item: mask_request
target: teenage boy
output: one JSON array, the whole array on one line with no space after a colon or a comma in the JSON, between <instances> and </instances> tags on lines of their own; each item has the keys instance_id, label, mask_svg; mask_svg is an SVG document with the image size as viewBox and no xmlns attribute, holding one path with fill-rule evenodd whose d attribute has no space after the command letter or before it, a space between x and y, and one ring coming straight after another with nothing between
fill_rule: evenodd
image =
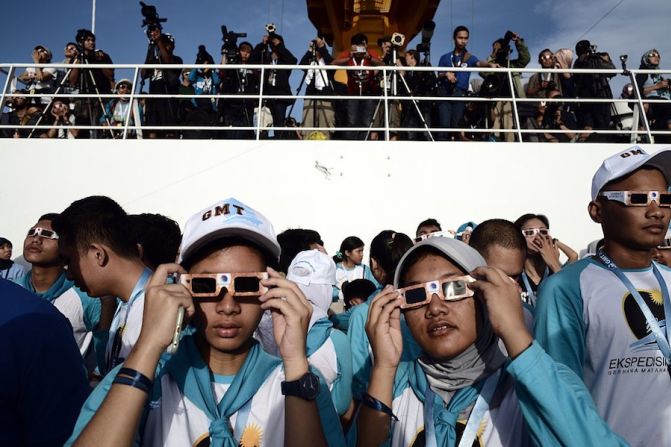
<instances>
[{"instance_id":1,"label":"teenage boy","mask_svg":"<svg viewBox=\"0 0 671 447\"><path fill-rule=\"evenodd\" d=\"M67 279L62 259L59 256L59 235L52 228L52 222L58 215L53 212L40 217L35 225L28 230L23 246L23 254L26 261L31 264L31 271L14 281L31 292L51 303L70 321L74 337L82 356L86 356L93 338L93 332L97 330L100 321L101 311L101 300L93 299L75 287L73 282ZM93 365L89 365L90 370L94 369ZM104 349L104 344L97 348Z\"/></svg>"},{"instance_id":2,"label":"teenage boy","mask_svg":"<svg viewBox=\"0 0 671 447\"><path fill-rule=\"evenodd\" d=\"M671 393L669 365L671 360L665 316L671 312L668 289L671 282L671 270L652 261L652 250L664 240L671 216L671 197L667 191L671 177L671 151L663 151L651 156L639 147L632 147L605 160L594 176L588 209L591 219L602 226L604 244L597 254L570 265L548 278L540 289L536 311L535 337L552 357L568 366L582 378L590 391L601 415L611 427L633 445L671 445L671 432L668 428L668 416L671 412Z\"/></svg>"},{"instance_id":3,"label":"teenage boy","mask_svg":"<svg viewBox=\"0 0 671 447\"><path fill-rule=\"evenodd\" d=\"M463 68L474 67L498 67L498 64L481 61L466 49L471 34L466 26L457 26L453 32L454 49L440 57L438 67L459 67ZM451 97L465 97L469 89L470 72L464 71L455 72L441 71L439 75L438 88L438 96ZM464 113L465 101L440 101L438 105L439 117L439 124L441 128L456 128ZM441 139L448 139L448 134L441 132Z\"/></svg>"},{"instance_id":4,"label":"teenage boy","mask_svg":"<svg viewBox=\"0 0 671 447\"><path fill-rule=\"evenodd\" d=\"M525 239L517 228L512 222L502 219L490 219L477 226L472 232L469 245L479 252L485 260L488 266L497 268L503 271L509 277L517 281L523 271L526 258L526 252L527 248Z\"/></svg>"},{"instance_id":5,"label":"teenage boy","mask_svg":"<svg viewBox=\"0 0 671 447\"><path fill-rule=\"evenodd\" d=\"M227 199L198 212L187 221L180 251L180 264L161 265L150 281L147 293L144 325L139 340L122 366L110 373L85 404L69 444L130 446L137 435L145 446L170 446L203 445L234 447L238 445L297 446L344 445L342 431L327 389L322 379L310 371L306 354L306 335L312 307L295 283L285 279L270 266L277 266L280 250L272 225L263 215L235 199ZM275 336L282 359L268 355L252 337L264 311L272 310ZM173 339L180 307L196 329L183 337L174 356L161 356ZM179 284L166 284L167 276L180 273Z\"/></svg>"},{"instance_id":6,"label":"teenage boy","mask_svg":"<svg viewBox=\"0 0 671 447\"><path fill-rule=\"evenodd\" d=\"M104 372L123 362L137 340L141 329L144 303L144 288L152 272L142 262L139 256L138 249L132 234L127 214L114 200L103 196L91 196L74 202L53 221L53 227L60 237L59 251L68 269L68 274L80 288L93 297L117 297L121 302L115 312L110 329L106 352Z\"/></svg>"}]
</instances>

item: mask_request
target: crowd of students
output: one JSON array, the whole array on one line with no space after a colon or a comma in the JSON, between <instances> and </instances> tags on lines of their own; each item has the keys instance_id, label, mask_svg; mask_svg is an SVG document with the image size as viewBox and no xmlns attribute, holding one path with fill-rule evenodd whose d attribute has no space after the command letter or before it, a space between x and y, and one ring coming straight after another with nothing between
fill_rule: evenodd
<instances>
[{"instance_id":1,"label":"crowd of students","mask_svg":"<svg viewBox=\"0 0 671 447\"><path fill-rule=\"evenodd\" d=\"M39 216L23 241L24 272L11 259L11 242L0 239L0 318L3 391L0 395L0 445L163 445L262 446L347 445L370 446L669 445L671 438L666 422L671 406L671 352L668 327L670 270L665 264L671 208L671 149L651 154L636 146L608 157L593 176L589 215L604 233L582 256L551 235L547 216L526 213L514 222L498 218L462 225L458 231L443 231L436 218L420 222L414 238L393 230L382 231L369 243L370 265L363 265L364 241L354 236L345 238L334 258L328 256L317 230L290 229L276 235L272 224L261 212L231 197L195 212L182 228L164 216L145 214L129 216L113 199L97 195L77 200L60 212Z\"/></svg>"},{"instance_id":2,"label":"crowd of students","mask_svg":"<svg viewBox=\"0 0 671 447\"><path fill-rule=\"evenodd\" d=\"M466 49L471 35L467 27L458 25L453 32L454 48L439 58L439 72L402 70L383 73L380 67L414 67L431 64L419 51L393 45L391 35L378 40L379 53L371 47L365 34L352 35L350 48L332 56L323 37L314 39L300 61L287 47L283 37L273 31L263 36L260 43L225 41L218 64L265 65L263 73L257 68L207 68L216 61L203 44L199 48L194 62L202 67L178 69L141 69L139 86L130 79L115 80L114 69L85 69L80 64L112 64L111 56L96 47L95 37L90 30L78 30L76 41L66 44L64 63L73 64L70 69L58 70L47 65L53 61L50 49L37 44L32 55L36 67L29 67L16 78L25 87L12 90L11 109L3 114L0 132L4 137L95 138L255 138L255 126L265 127L258 137L289 139L383 139L386 122L391 129L388 139L480 141L518 141L514 128L524 129L522 141L546 142L629 141L628 135L601 134L594 131L643 129L647 126L656 131L671 131L670 81L661 73L635 75L640 97L659 101L645 104L644 117L639 123L627 124L633 109L639 107L632 83L626 86L620 99L630 100L623 109L615 105L591 100L614 99L609 82L616 73L536 73L525 79L521 73L482 72L477 80L467 71L447 71L451 67L524 69L532 58L522 36L510 31L492 43L492 53L482 60ZM608 53L599 51L587 40L581 40L573 49L542 49L537 57L541 69L586 69L606 71L616 69ZM174 54L175 38L158 25L148 27L149 45L145 64L183 64L182 58ZM276 65L311 66L304 70L305 98L300 124L290 116L295 102L289 81L292 69L276 69ZM661 54L652 48L642 55L640 69L660 70ZM484 98L541 98L538 102L488 101ZM191 98L142 97L145 82L151 95L191 95ZM360 67L342 72L327 70L326 66ZM144 125L144 130L119 131L127 125ZM109 129L79 129L75 126L103 126ZM656 133L656 141L667 141L670 136ZM55 93L69 97L52 98L39 95ZM561 98L581 99L585 102L564 102ZM256 94L281 97L264 97L260 105ZM135 90L137 96L131 104L130 95ZM438 101L422 99L428 97L440 97ZM84 98L76 97L80 93L92 95Z\"/></svg>"}]
</instances>

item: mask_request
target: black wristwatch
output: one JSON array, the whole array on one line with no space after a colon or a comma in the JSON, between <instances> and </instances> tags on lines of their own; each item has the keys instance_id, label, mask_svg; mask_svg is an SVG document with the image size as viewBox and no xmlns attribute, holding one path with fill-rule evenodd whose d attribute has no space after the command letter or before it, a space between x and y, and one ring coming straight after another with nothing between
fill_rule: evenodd
<instances>
[{"instance_id":1,"label":"black wristwatch","mask_svg":"<svg viewBox=\"0 0 671 447\"><path fill-rule=\"evenodd\" d=\"M294 396L310 401L315 400L319 392L320 384L318 376L308 371L302 377L297 380L288 382L289 381L281 381L281 391L284 396Z\"/></svg>"}]
</instances>

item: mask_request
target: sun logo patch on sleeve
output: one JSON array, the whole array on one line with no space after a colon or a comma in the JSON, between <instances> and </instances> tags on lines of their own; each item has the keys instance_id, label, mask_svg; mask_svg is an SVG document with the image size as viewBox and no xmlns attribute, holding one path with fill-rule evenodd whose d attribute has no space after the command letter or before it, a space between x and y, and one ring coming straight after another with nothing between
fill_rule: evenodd
<instances>
[{"instance_id":1,"label":"sun logo patch on sleeve","mask_svg":"<svg viewBox=\"0 0 671 447\"><path fill-rule=\"evenodd\" d=\"M261 427L255 424L251 424L246 426L244 430L240 439L239 447L261 447L261 444L263 436L263 431Z\"/></svg>"}]
</instances>

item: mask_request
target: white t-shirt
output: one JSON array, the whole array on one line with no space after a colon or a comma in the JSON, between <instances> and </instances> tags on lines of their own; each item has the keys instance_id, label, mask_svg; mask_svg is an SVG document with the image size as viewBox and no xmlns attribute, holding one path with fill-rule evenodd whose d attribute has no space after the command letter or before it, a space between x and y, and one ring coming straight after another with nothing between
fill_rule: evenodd
<instances>
[{"instance_id":1,"label":"white t-shirt","mask_svg":"<svg viewBox=\"0 0 671 447\"><path fill-rule=\"evenodd\" d=\"M67 317L71 324L73 329L73 334L82 355L85 355L90 345L93 336L91 331L95 328L89 327L91 323L87 323L89 319L85 314L86 310L81 298L73 287L68 290L53 301L54 306L65 316ZM96 324L99 317L100 311L100 307L98 304ZM96 298L89 298L93 300Z\"/></svg>"},{"instance_id":2,"label":"white t-shirt","mask_svg":"<svg viewBox=\"0 0 671 447\"><path fill-rule=\"evenodd\" d=\"M161 389L162 395L159 401L151 403L145 428L143 446L163 446L167 447L202 446L209 445L209 430L210 420L197 406L181 393L177 385L167 373L161 378ZM245 446L282 447L284 443L284 412L285 398L281 392L281 383L284 379L282 367L278 366L268 377L251 400L229 419L233 430L233 436L239 444ZM213 387L217 401L221 399L233 380L233 376L216 376Z\"/></svg>"},{"instance_id":3,"label":"white t-shirt","mask_svg":"<svg viewBox=\"0 0 671 447\"><path fill-rule=\"evenodd\" d=\"M109 338L106 350L106 359L108 371L124 361L137 341L141 330L144 306L144 290L137 298L126 303L120 303L116 311L109 333Z\"/></svg>"},{"instance_id":4,"label":"white t-shirt","mask_svg":"<svg viewBox=\"0 0 671 447\"><path fill-rule=\"evenodd\" d=\"M535 336L554 359L565 364L581 375L595 402L600 414L613 430L635 446L652 445L671 446L671 431L667 426L671 418L671 382L664 357L651 334L644 316L628 289L615 275L595 260L587 258L569 266L549 278L540 291L536 319ZM660 288L651 268L639 270L623 270L627 277L645 300L663 332L666 325ZM667 285L671 287L671 270L658 264L659 270Z\"/></svg>"}]
</instances>

